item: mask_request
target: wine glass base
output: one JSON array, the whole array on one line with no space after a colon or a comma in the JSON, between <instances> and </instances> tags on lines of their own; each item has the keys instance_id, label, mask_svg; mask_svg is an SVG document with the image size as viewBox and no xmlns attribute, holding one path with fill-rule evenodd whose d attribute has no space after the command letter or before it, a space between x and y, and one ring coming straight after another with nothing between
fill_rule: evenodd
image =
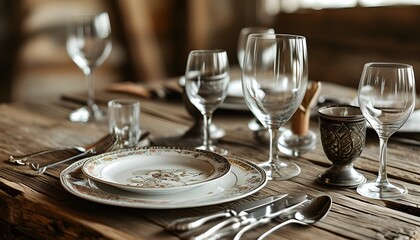
<instances>
[{"instance_id":1,"label":"wine glass base","mask_svg":"<svg viewBox=\"0 0 420 240\"><path fill-rule=\"evenodd\" d=\"M281 132L279 140L278 145L279 150L283 153L290 156L297 157L314 149L316 145L316 133L310 130L304 135L298 135L294 134L291 130L286 130L282 132Z\"/></svg>"},{"instance_id":2,"label":"wine glass base","mask_svg":"<svg viewBox=\"0 0 420 240\"><path fill-rule=\"evenodd\" d=\"M276 163L274 163L270 161L268 161L258 164L258 165L266 171L268 181L269 180L285 180L289 179L298 175L301 171L300 167L294 163L292 163L288 161L276 161Z\"/></svg>"},{"instance_id":3,"label":"wine glass base","mask_svg":"<svg viewBox=\"0 0 420 240\"><path fill-rule=\"evenodd\" d=\"M216 145L211 145L207 147L203 145L202 146L196 147L196 149L209 151L222 155L227 155L228 153L229 152L225 149L214 146Z\"/></svg>"},{"instance_id":4,"label":"wine glass base","mask_svg":"<svg viewBox=\"0 0 420 240\"><path fill-rule=\"evenodd\" d=\"M369 198L378 199L396 199L404 197L408 192L407 188L402 185L398 184L387 184L382 186L375 182L368 182L361 185L357 188L357 192L361 195Z\"/></svg>"},{"instance_id":5,"label":"wine glass base","mask_svg":"<svg viewBox=\"0 0 420 240\"><path fill-rule=\"evenodd\" d=\"M78 122L85 123L93 121L99 121L104 120L106 117L106 113L95 104L92 108L87 107L89 106L84 106L75 110L70 113L69 118L71 122Z\"/></svg>"}]
</instances>

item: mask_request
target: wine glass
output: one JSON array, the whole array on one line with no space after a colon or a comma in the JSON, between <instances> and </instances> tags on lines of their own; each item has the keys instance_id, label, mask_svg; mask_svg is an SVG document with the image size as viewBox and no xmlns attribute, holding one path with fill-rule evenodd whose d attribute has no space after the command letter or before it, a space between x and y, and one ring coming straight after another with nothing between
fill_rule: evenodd
<instances>
[{"instance_id":1,"label":"wine glass","mask_svg":"<svg viewBox=\"0 0 420 240\"><path fill-rule=\"evenodd\" d=\"M213 113L224 100L227 94L227 89L229 81L229 65L226 51L222 50L194 50L189 53L185 75L185 88L188 98L193 105L200 111L203 116L204 127L203 144L202 146L197 147L197 149L207 150L221 154L227 154L226 150L215 146L212 142L210 135L210 127Z\"/></svg>"},{"instance_id":2,"label":"wine glass","mask_svg":"<svg viewBox=\"0 0 420 240\"><path fill-rule=\"evenodd\" d=\"M358 99L359 105L363 114L372 127L377 133L379 137L380 150L379 159L379 171L376 180L367 182L361 185L357 188L357 192L362 195L370 198L379 199L393 199L402 197L406 195L408 191L404 186L397 184L392 184L388 181L386 172L387 158L387 144L389 137L401 128L413 111L415 104L415 80L413 67L407 64L395 63L367 63L364 67L359 84L358 95Z\"/></svg>"},{"instance_id":3,"label":"wine glass","mask_svg":"<svg viewBox=\"0 0 420 240\"><path fill-rule=\"evenodd\" d=\"M308 77L306 39L302 36L283 34L251 34L248 38L245 52L244 63L242 71L242 81L244 96L246 102L251 111L269 132L270 138L270 142L269 159L259 165L266 170L269 179L282 180L288 179L297 175L300 173L300 168L295 164L284 160L280 160L278 154L278 131L283 124L290 119L300 104L306 91L307 79Z\"/></svg>"},{"instance_id":4,"label":"wine glass","mask_svg":"<svg viewBox=\"0 0 420 240\"><path fill-rule=\"evenodd\" d=\"M273 28L263 27L246 27L241 29L238 40L237 51L237 55L238 61L240 68L242 68L245 51L245 50L247 39L250 34L265 33L274 34L275 32Z\"/></svg>"},{"instance_id":5,"label":"wine glass","mask_svg":"<svg viewBox=\"0 0 420 240\"><path fill-rule=\"evenodd\" d=\"M109 18L107 13L102 13L92 16L82 16L76 18L74 24L70 24L68 33L66 46L68 54L76 65L82 70L87 80L88 88L88 92L87 105L81 108L77 109L70 113L70 120L73 122L87 122L95 120L101 120L105 118L105 113L95 102L93 82L93 71L103 63L109 55L111 51L112 45L110 37L111 33L111 28Z\"/></svg>"},{"instance_id":6,"label":"wine glass","mask_svg":"<svg viewBox=\"0 0 420 240\"><path fill-rule=\"evenodd\" d=\"M247 39L250 34L263 33L265 33L274 34L275 32L273 28L265 27L246 27L241 29L238 39L237 50L237 56L239 65L241 69L242 69L245 50L246 44ZM264 129L264 128L260 122L255 118L254 118L249 121L248 125L250 129L256 132L257 132Z\"/></svg>"}]
</instances>

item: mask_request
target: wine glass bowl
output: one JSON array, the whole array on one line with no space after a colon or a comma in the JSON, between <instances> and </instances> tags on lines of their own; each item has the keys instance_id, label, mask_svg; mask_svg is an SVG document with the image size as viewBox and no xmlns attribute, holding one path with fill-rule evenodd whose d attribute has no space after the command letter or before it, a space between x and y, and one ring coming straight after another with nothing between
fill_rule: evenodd
<instances>
[{"instance_id":1,"label":"wine glass bowl","mask_svg":"<svg viewBox=\"0 0 420 240\"><path fill-rule=\"evenodd\" d=\"M203 138L203 144L196 148L215 152L221 154L227 154L226 150L215 146L212 141L210 134L210 129L213 113L226 97L229 80L229 65L226 51L222 50L194 50L189 53L185 75L185 90L189 100L200 112L203 116L204 131Z\"/></svg>"},{"instance_id":2,"label":"wine glass bowl","mask_svg":"<svg viewBox=\"0 0 420 240\"><path fill-rule=\"evenodd\" d=\"M389 137L402 127L414 110L415 102L415 80L413 67L411 65L399 63L384 63L375 62L365 64L360 80L358 92L358 102L361 110L366 119L379 136L380 149L379 160L379 169L377 179L360 185L357 189L357 193L370 198L381 199L393 199L402 197L406 195L408 191L404 186L394 183L388 181L386 170L387 160L387 144Z\"/></svg>"},{"instance_id":3,"label":"wine glass bowl","mask_svg":"<svg viewBox=\"0 0 420 240\"><path fill-rule=\"evenodd\" d=\"M81 108L74 110L70 115L70 120L73 122L87 122L95 120L100 120L104 119L105 115L104 111L96 104L94 99L93 76L93 71L98 67L106 60L110 53L112 48L111 37L111 28L109 18L107 13L100 13L100 14L89 16L82 16L75 18L74 22L70 24L68 32L66 46L68 54L74 63L81 69L87 80L88 88L88 94L87 105Z\"/></svg>"},{"instance_id":4,"label":"wine glass bowl","mask_svg":"<svg viewBox=\"0 0 420 240\"><path fill-rule=\"evenodd\" d=\"M245 101L253 114L263 125L269 131L270 141L269 159L259 165L265 169L269 178L279 180L288 179L297 175L300 173L300 168L296 164L279 159L278 154L278 131L283 124L289 120L297 109L302 100L306 90L307 78L307 58L306 41L305 37L301 36L282 34L251 34L248 38L245 52L244 63L242 70L242 82Z\"/></svg>"}]
</instances>

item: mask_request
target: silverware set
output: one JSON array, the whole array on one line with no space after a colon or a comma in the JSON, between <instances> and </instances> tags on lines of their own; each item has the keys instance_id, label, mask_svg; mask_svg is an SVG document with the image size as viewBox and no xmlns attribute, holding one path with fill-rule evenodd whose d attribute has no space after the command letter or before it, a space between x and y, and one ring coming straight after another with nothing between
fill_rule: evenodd
<instances>
[{"instance_id":1,"label":"silverware set","mask_svg":"<svg viewBox=\"0 0 420 240\"><path fill-rule=\"evenodd\" d=\"M298 195L293 197L287 194L282 194L243 204L224 211L200 217L194 217L178 219L170 223L167 227L168 230L177 231L184 231L181 236L186 239L193 239L197 240L208 239L220 239L228 237L235 240L239 239L248 231L257 227L265 225L273 221L279 223L261 235L258 239L263 239L276 230L290 223L296 223L306 225L315 223L325 217L331 208L332 200L330 196L324 195L316 198L303 194ZM216 224L197 232L196 229L209 222L219 220Z\"/></svg>"}]
</instances>

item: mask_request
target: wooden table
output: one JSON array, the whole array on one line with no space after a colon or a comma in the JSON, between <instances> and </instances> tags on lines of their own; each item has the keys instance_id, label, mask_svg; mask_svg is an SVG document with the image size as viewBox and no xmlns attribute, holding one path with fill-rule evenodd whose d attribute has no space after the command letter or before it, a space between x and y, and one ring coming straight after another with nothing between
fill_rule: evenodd
<instances>
[{"instance_id":1,"label":"wooden table","mask_svg":"<svg viewBox=\"0 0 420 240\"><path fill-rule=\"evenodd\" d=\"M60 183L59 174L69 164L64 164L48 170L44 175L34 177L29 175L30 171L28 167L11 165L7 160L10 154L22 154L50 147L86 144L94 141L104 135L107 131L106 123L92 124L84 124L70 123L67 119L68 112L77 105L59 100L44 104L5 104L0 106L0 159L4 159L0 164L0 239L82 239L86 238L119 239L178 239L180 233L166 231L165 227L171 220L181 217L196 216L235 206L242 203L280 193L296 194L305 193L314 196L329 194L333 200L331 211L325 219L309 227L289 225L271 235L270 239L420 239L420 162L419 147L390 142L388 150L388 173L391 180L405 185L409 190L408 196L400 200L385 201L368 199L359 195L354 188L333 188L316 183L317 176L328 168L331 164L325 155L318 138L316 149L298 158L285 157L298 164L303 169L299 176L285 181L271 181L260 191L243 199L215 206L167 210L135 209L111 206L92 202L76 197L64 190ZM170 101L149 99L141 99L141 128L151 132L151 138L155 141L181 136L192 124L192 120L180 101ZM252 116L249 112L227 111L217 111L214 117L214 123L226 130L226 136L217 143L229 150L230 154L242 156L257 163L266 159L268 155L268 146L257 141L246 125ZM378 141L375 133L369 133L363 154L355 163L355 167L369 179L375 178L378 168ZM268 227L262 227L247 234L244 239L255 239ZM110 99L123 96L109 93L99 97L103 103ZM317 119L313 118L310 127L319 135ZM59 156L49 156L50 160L57 160ZM269 227L275 226L272 222Z\"/></svg>"}]
</instances>

